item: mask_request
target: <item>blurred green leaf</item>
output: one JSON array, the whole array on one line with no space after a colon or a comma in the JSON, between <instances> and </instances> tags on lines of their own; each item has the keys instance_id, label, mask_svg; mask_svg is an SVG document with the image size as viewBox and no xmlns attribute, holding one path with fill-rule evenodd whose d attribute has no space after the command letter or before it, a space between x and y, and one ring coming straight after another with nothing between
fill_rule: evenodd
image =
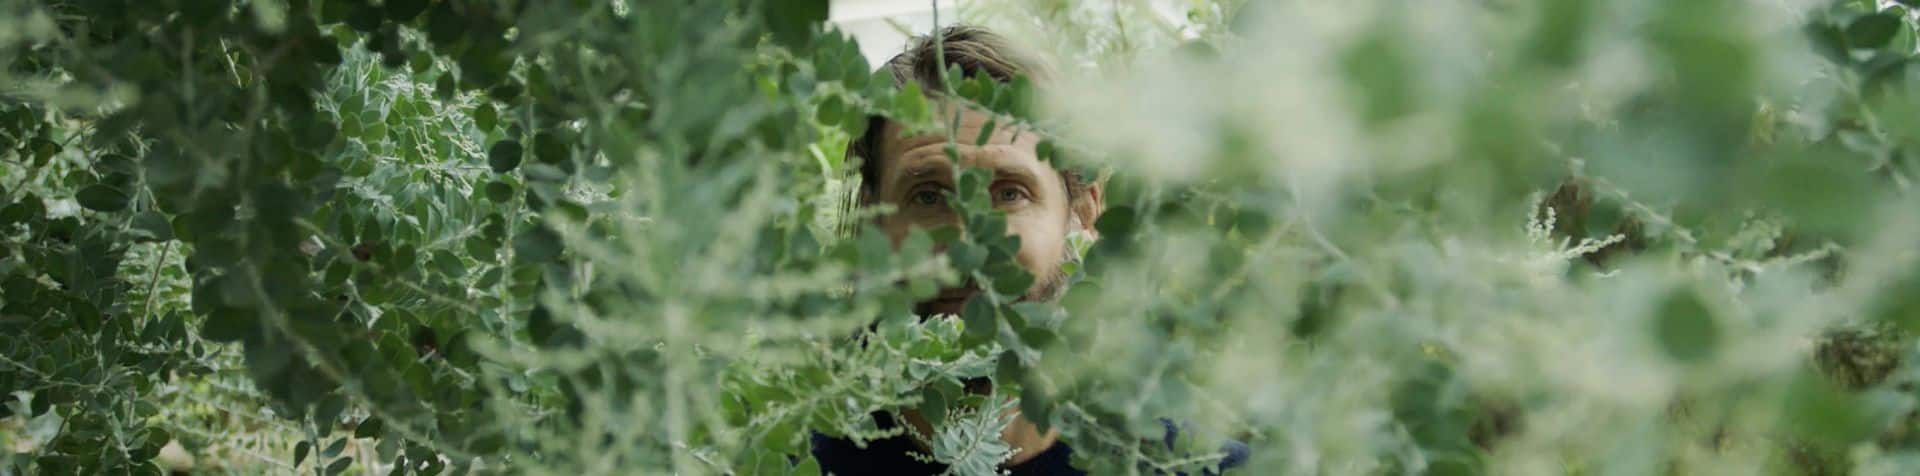
<instances>
[{"instance_id":1,"label":"blurred green leaf","mask_svg":"<svg viewBox=\"0 0 1920 476\"><path fill-rule=\"evenodd\" d=\"M490 131L494 129L498 119L498 113L493 104L489 102L485 102L474 108L471 114L474 119L477 126L483 131Z\"/></svg>"},{"instance_id":2,"label":"blurred green leaf","mask_svg":"<svg viewBox=\"0 0 1920 476\"><path fill-rule=\"evenodd\" d=\"M544 226L536 226L517 234L513 242L515 254L521 259L534 262L545 261L550 261L559 257L562 250L560 239L556 233Z\"/></svg>"},{"instance_id":3,"label":"blurred green leaf","mask_svg":"<svg viewBox=\"0 0 1920 476\"><path fill-rule=\"evenodd\" d=\"M764 20L773 34L775 40L784 44L795 47L804 46L812 40L812 30L827 20L830 2L826 0L792 0L788 1L767 2L765 6Z\"/></svg>"},{"instance_id":4,"label":"blurred green leaf","mask_svg":"<svg viewBox=\"0 0 1920 476\"><path fill-rule=\"evenodd\" d=\"M95 184L82 189L76 194L76 201L82 206L92 210L103 212L113 212L125 209L129 198L126 193L116 188L107 185Z\"/></svg>"},{"instance_id":5,"label":"blurred green leaf","mask_svg":"<svg viewBox=\"0 0 1920 476\"><path fill-rule=\"evenodd\" d=\"M485 193L487 198L493 202L502 203L508 202L513 198L514 192L512 186L497 180L488 183L485 187Z\"/></svg>"},{"instance_id":6,"label":"blurred green leaf","mask_svg":"<svg viewBox=\"0 0 1920 476\"><path fill-rule=\"evenodd\" d=\"M1893 38L1902 26L1901 18L1887 13L1874 13L1857 18L1848 25L1846 32L1848 43L1855 48L1880 48Z\"/></svg>"},{"instance_id":7,"label":"blurred green leaf","mask_svg":"<svg viewBox=\"0 0 1920 476\"><path fill-rule=\"evenodd\" d=\"M168 241L174 238L171 224L165 216L158 212L149 210L135 215L131 222L131 228L147 235L145 239L153 241Z\"/></svg>"},{"instance_id":8,"label":"blurred green leaf","mask_svg":"<svg viewBox=\"0 0 1920 476\"><path fill-rule=\"evenodd\" d=\"M494 172L499 173L511 172L519 165L522 159L522 147L517 141L509 140L502 140L491 146L488 152L488 162Z\"/></svg>"},{"instance_id":9,"label":"blurred green leaf","mask_svg":"<svg viewBox=\"0 0 1920 476\"><path fill-rule=\"evenodd\" d=\"M306 440L301 440L296 446L294 450L294 457L291 465L297 468L306 458L312 449L312 443Z\"/></svg>"},{"instance_id":10,"label":"blurred green leaf","mask_svg":"<svg viewBox=\"0 0 1920 476\"><path fill-rule=\"evenodd\" d=\"M978 339L990 338L997 329L996 311L987 297L981 294L976 294L965 302L960 316L965 324L965 331L967 336Z\"/></svg>"},{"instance_id":11,"label":"blurred green leaf","mask_svg":"<svg viewBox=\"0 0 1920 476\"><path fill-rule=\"evenodd\" d=\"M344 457L346 458L341 458L328 465L325 471L326 476L332 476L340 474L345 471L351 466L353 459L352 457Z\"/></svg>"},{"instance_id":12,"label":"blurred green leaf","mask_svg":"<svg viewBox=\"0 0 1920 476\"><path fill-rule=\"evenodd\" d=\"M1656 338L1661 348L1668 356L1683 362L1697 362L1712 358L1718 353L1722 331L1714 312L1697 293L1685 289L1673 291L1663 300L1655 316Z\"/></svg>"}]
</instances>

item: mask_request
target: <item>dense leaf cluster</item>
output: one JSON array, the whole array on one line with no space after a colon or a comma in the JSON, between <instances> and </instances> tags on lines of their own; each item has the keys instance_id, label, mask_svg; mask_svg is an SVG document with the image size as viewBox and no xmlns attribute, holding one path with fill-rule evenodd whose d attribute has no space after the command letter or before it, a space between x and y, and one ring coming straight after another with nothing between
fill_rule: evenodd
<instances>
[{"instance_id":1,"label":"dense leaf cluster","mask_svg":"<svg viewBox=\"0 0 1920 476\"><path fill-rule=\"evenodd\" d=\"M1742 464L1794 468L1914 469L1912 335L1920 323L1910 186L1920 166L1913 6L1845 0L1794 13L1783 41L1744 2L1549 0L1452 5L1499 26L1458 30L1472 55L1424 48L1419 15L1373 1L1346 16L1270 2L1194 2L1187 29L1152 38L1137 23L1056 41L1087 53L1112 88L1056 89L1056 115L1025 77L1004 84L950 70L941 83L897 86L826 22L826 1L603 2L580 0L42 0L0 4L0 392L0 473L156 474L169 441L227 468L224 421L287 437L261 458L277 471L818 474L806 446L812 432L864 441L910 432L876 427L869 414L914 409L936 425L925 456L965 473L990 470L1007 454L996 434L1008 407L1055 429L1094 474L1200 472L1223 461L1222 435L1248 441L1258 472L1478 473L1498 468L1648 472ZM1012 260L1020 245L988 198L985 170L962 170L950 197L961 226L915 232L897 247L851 206L844 144L881 115L920 131L951 127L940 102L996 112L980 143L998 126L1041 133L1041 158L1105 180L1108 208L1067 268L1071 289L1057 304L1019 300L1036 279ZM958 316L914 318L911 304L964 280L983 287ZM1008 8L1044 25L1087 25L1083 4L1050 0ZM1607 53L1625 50L1642 78L1609 83ZM1815 71L1784 87L1774 70ZM1783 354L1776 347L1812 339L1813 349ZM1138 14L1115 3L1098 21ZM1275 57L1292 40L1307 53Z\"/></svg>"}]
</instances>

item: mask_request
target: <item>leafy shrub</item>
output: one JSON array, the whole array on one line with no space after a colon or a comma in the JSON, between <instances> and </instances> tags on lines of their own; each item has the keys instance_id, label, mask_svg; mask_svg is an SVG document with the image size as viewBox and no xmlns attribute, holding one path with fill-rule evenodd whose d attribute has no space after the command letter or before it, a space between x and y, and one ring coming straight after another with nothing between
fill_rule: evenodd
<instances>
[{"instance_id":1,"label":"leafy shrub","mask_svg":"<svg viewBox=\"0 0 1920 476\"><path fill-rule=\"evenodd\" d=\"M813 1L626 2L483 0L40 1L0 3L0 344L0 473L159 473L169 441L224 471L814 474L809 431L862 440L888 436L867 415L913 407L941 424L928 456L963 472L989 471L1006 453L995 435L1005 406L1056 429L1093 474L1199 471L1222 461L1221 438L1245 440L1259 473L1911 472L1915 466L1913 337L1920 310L1912 187L1916 169L1915 16L1902 3L1691 0L1442 2L1438 4L1192 1L1181 23L1142 2L1008 2L978 7L973 19L1030 35L1069 65L1059 88L951 77L943 85L893 87ZM1046 158L1105 177L1108 209L1070 267L1074 285L1059 303L1014 302L1032 278L1010 261L1017 244L982 197L979 171L964 174L953 200L967 227L918 232L897 249L850 207L845 143L878 114L926 130L944 126L920 88L931 86L1042 133ZM992 291L960 315L913 319L910 304L965 278ZM997 395L968 394L963 380L989 377Z\"/></svg>"}]
</instances>

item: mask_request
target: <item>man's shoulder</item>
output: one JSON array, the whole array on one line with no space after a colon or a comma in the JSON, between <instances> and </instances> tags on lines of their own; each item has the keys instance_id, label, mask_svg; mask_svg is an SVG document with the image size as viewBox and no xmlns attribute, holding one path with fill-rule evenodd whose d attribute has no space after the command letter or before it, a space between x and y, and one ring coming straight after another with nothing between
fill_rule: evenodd
<instances>
[{"instance_id":1,"label":"man's shoulder","mask_svg":"<svg viewBox=\"0 0 1920 476\"><path fill-rule=\"evenodd\" d=\"M850 440L835 438L815 432L812 437L812 454L824 472L841 476L938 474L945 470L944 466L915 459L911 454L917 448L904 438L896 437L870 441L863 447Z\"/></svg>"},{"instance_id":2,"label":"man's shoulder","mask_svg":"<svg viewBox=\"0 0 1920 476\"><path fill-rule=\"evenodd\" d=\"M946 470L946 466L922 461L911 455L920 449L904 437L895 437L868 442L864 448L849 440L834 438L815 432L812 438L812 454L824 472L840 476L893 475L938 475ZM1039 455L1021 464L1007 469L1009 474L1015 476L1083 476L1087 473L1071 467L1071 450L1063 443L1056 443Z\"/></svg>"}]
</instances>

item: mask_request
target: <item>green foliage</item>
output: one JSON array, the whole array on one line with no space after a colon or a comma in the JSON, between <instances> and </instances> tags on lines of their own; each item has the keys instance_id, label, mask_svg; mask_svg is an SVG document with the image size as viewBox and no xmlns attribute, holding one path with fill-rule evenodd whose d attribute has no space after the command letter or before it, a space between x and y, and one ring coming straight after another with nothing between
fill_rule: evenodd
<instances>
[{"instance_id":1,"label":"green foliage","mask_svg":"<svg viewBox=\"0 0 1920 476\"><path fill-rule=\"evenodd\" d=\"M1913 470L1915 297L1914 151L1920 150L1913 6L1846 0L1799 12L1724 0L1455 2L1426 15L1380 1L1333 8L1230 1L1190 2L1183 22L1137 2L1010 2L969 10L974 19L1021 32L1065 61L1058 83L961 77L895 88L827 18L827 1L624 2L488 0L42 1L0 3L0 378L0 473L153 474L175 469L242 472L820 474L806 447L811 431L864 442L918 430L878 428L869 414L912 410L934 424L925 455L964 475L991 472L1010 451L996 437L1012 410L1061 434L1091 474L1198 472L1223 463L1222 439L1248 442L1253 473L1630 472L1852 468L1898 474ZM846 145L876 114L923 132L952 127L943 103L996 113L977 136L950 138L949 155L1009 128L1040 135L1039 158L1104 180L1095 231L1071 239L1067 294L1055 303L1023 300L1037 278L1014 260L1022 245L989 195L990 172L964 167L948 197L960 226L916 231L898 244L850 210ZM957 316L913 316L913 303L963 281L981 286ZM172 446L200 461L183 465L162 454ZM1195 422L1176 437L1161 418Z\"/></svg>"}]
</instances>

